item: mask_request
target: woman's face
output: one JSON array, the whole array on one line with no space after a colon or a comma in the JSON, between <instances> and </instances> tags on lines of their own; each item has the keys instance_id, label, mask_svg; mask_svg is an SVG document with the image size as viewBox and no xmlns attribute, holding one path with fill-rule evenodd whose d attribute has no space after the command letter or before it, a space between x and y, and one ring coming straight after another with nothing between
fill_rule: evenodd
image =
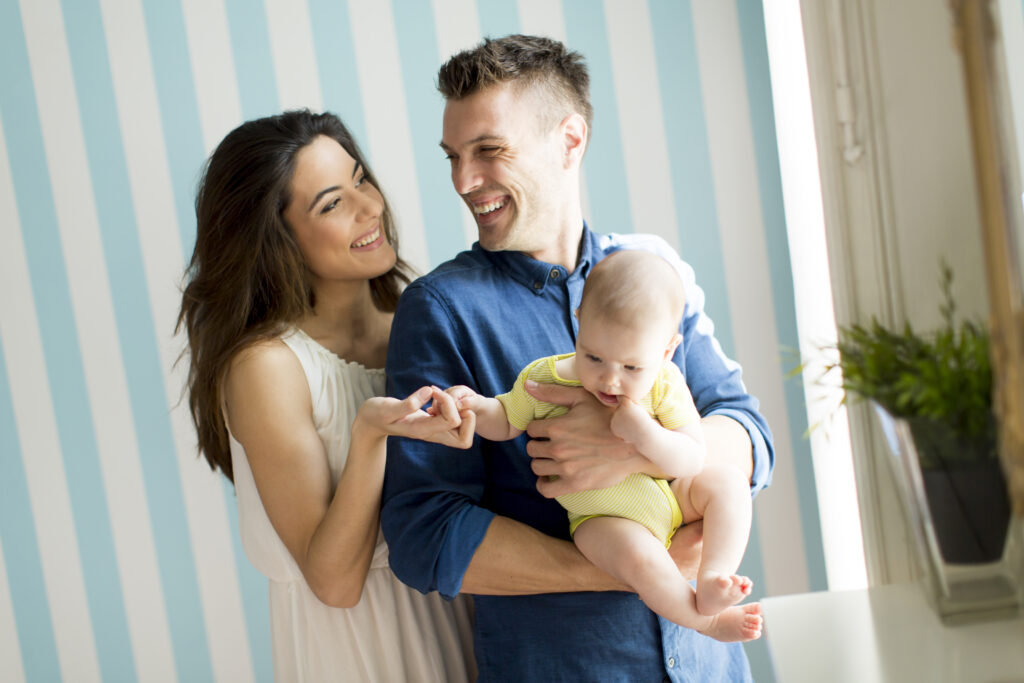
<instances>
[{"instance_id":1,"label":"woman's face","mask_svg":"<svg viewBox=\"0 0 1024 683\"><path fill-rule=\"evenodd\" d=\"M297 153L294 175L290 187L292 199L284 211L285 220L292 230L313 279L313 285L342 281L363 281L382 275L392 268L396 261L395 251L388 241L382 224L383 200L380 191L365 178L365 171L335 139L320 136Z\"/></svg>"}]
</instances>

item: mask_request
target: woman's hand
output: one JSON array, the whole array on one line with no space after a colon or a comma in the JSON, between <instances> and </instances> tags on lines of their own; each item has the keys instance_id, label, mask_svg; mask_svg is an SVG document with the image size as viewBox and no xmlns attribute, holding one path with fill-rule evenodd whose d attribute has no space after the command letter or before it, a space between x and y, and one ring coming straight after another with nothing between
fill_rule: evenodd
<instances>
[{"instance_id":1,"label":"woman's hand","mask_svg":"<svg viewBox=\"0 0 1024 683\"><path fill-rule=\"evenodd\" d=\"M390 435L408 437L462 449L469 448L473 440L476 418L471 410L459 411L454 398L435 386L424 386L403 400L386 397L369 398L360 409L356 423L377 431L382 435ZM432 401L432 405L429 411L421 409L425 404Z\"/></svg>"}]
</instances>

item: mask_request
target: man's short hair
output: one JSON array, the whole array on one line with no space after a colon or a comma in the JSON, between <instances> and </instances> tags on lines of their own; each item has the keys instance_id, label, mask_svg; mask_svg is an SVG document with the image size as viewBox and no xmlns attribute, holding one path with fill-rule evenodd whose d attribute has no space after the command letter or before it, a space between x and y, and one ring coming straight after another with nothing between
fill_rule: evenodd
<instances>
[{"instance_id":1,"label":"man's short hair","mask_svg":"<svg viewBox=\"0 0 1024 683\"><path fill-rule=\"evenodd\" d=\"M511 83L520 91L531 88L551 105L541 115L543 125L550 126L572 112L578 113L587 121L588 135L592 125L593 110L589 96L589 76L584 58L577 52L568 50L564 44L550 38L517 34L494 39L487 38L476 47L458 53L441 66L438 76L438 89L446 100L459 100L498 84Z\"/></svg>"}]
</instances>

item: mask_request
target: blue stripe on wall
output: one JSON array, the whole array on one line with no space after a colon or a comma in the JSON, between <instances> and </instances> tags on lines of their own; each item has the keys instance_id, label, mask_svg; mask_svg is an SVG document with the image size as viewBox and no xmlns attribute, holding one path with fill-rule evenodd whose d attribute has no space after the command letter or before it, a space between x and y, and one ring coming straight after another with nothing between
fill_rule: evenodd
<instances>
[{"instance_id":1,"label":"blue stripe on wall","mask_svg":"<svg viewBox=\"0 0 1024 683\"><path fill-rule=\"evenodd\" d=\"M3 455L0 459L0 546L6 567L22 660L27 681L60 681L60 673L51 615L43 577L41 556L38 544L22 457L3 346L0 339L0 451ZM0 55L4 55L3 64L9 64L6 58L6 49L0 47Z\"/></svg>"},{"instance_id":2,"label":"blue stripe on wall","mask_svg":"<svg viewBox=\"0 0 1024 683\"><path fill-rule=\"evenodd\" d=\"M729 298L717 212L693 22L690 1L650 0L649 6L668 151L671 167L671 182L676 203L680 254L696 270L697 278L707 297L706 312L715 322L716 335L728 355L734 356L733 327L728 306Z\"/></svg>"},{"instance_id":3,"label":"blue stripe on wall","mask_svg":"<svg viewBox=\"0 0 1024 683\"><path fill-rule=\"evenodd\" d=\"M737 6L759 185L778 340L780 373L784 375L791 369L783 367L782 348L799 349L791 264L789 256L768 59L763 8L760 0L737 0ZM827 577L817 501L817 494L809 441L804 437L807 427L805 396L800 378L784 382L784 389L797 488L810 591L827 590Z\"/></svg>"},{"instance_id":4,"label":"blue stripe on wall","mask_svg":"<svg viewBox=\"0 0 1024 683\"><path fill-rule=\"evenodd\" d=\"M444 102L435 85L440 64L433 16L430 5L419 0L395 0L394 12L395 26L421 205L431 268L446 260L467 247L459 201L452 189L448 166L439 145ZM382 189L387 195L389 188ZM390 188L392 192L401 188Z\"/></svg>"},{"instance_id":5,"label":"blue stripe on wall","mask_svg":"<svg viewBox=\"0 0 1024 683\"><path fill-rule=\"evenodd\" d=\"M105 680L135 681L135 671L112 533L70 295L39 118L20 13L15 2L0 3L0 44L4 44L3 77L0 101L17 205L21 216L31 216L22 231L49 382L70 497L89 610L101 673Z\"/></svg>"},{"instance_id":6,"label":"blue stripe on wall","mask_svg":"<svg viewBox=\"0 0 1024 683\"><path fill-rule=\"evenodd\" d=\"M174 190L175 202L184 255L191 255L195 240L194 199L193 194L204 158L204 147L183 16L179 2L169 2L165 0L143 0L143 7L170 172Z\"/></svg>"},{"instance_id":7,"label":"blue stripe on wall","mask_svg":"<svg viewBox=\"0 0 1024 683\"><path fill-rule=\"evenodd\" d=\"M477 11L481 32L481 36L495 38L520 32L520 28L516 2L506 1L496 2L485 0L476 0Z\"/></svg>"},{"instance_id":8,"label":"blue stripe on wall","mask_svg":"<svg viewBox=\"0 0 1024 683\"><path fill-rule=\"evenodd\" d=\"M346 5L335 0L309 0L309 9L324 109L335 113L341 117L361 148L367 140L367 129L365 124L351 24Z\"/></svg>"},{"instance_id":9,"label":"blue stripe on wall","mask_svg":"<svg viewBox=\"0 0 1024 683\"><path fill-rule=\"evenodd\" d=\"M644 233L644 226L633 226L625 167L609 46L606 33L603 6L586 0L565 0L563 5L568 47L582 53L586 59L591 79L590 89L594 115L591 138L584 163L591 216L585 217L592 228L598 232L632 233L636 229Z\"/></svg>"},{"instance_id":10,"label":"blue stripe on wall","mask_svg":"<svg viewBox=\"0 0 1024 683\"><path fill-rule=\"evenodd\" d=\"M765 586L763 564L763 558L761 550L761 538L756 527L752 528L744 558L738 570L739 574L749 577L754 583L752 594L745 602L755 602L765 597ZM758 683L774 683L774 676L766 636L758 640L745 643L743 645L749 661L752 674ZM756 500L755 502L755 517L756 515Z\"/></svg>"},{"instance_id":11,"label":"blue stripe on wall","mask_svg":"<svg viewBox=\"0 0 1024 683\"><path fill-rule=\"evenodd\" d=\"M242 115L246 120L279 113L279 104L266 15L263 3L246 0L224 0L227 16L233 57L237 76Z\"/></svg>"},{"instance_id":12,"label":"blue stripe on wall","mask_svg":"<svg viewBox=\"0 0 1024 683\"><path fill-rule=\"evenodd\" d=\"M165 387L131 195L123 191L131 186L118 121L118 114L99 5L91 2L63 0L68 41L109 280L136 435L176 663L180 677L190 681L212 680L212 671L179 474L177 469L173 435L166 405Z\"/></svg>"}]
</instances>

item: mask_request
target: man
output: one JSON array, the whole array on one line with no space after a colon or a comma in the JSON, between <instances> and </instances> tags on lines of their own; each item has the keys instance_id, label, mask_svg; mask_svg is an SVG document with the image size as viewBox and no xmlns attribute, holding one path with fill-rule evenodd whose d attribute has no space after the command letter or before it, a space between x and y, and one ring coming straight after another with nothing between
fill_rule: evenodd
<instances>
[{"instance_id":1,"label":"man","mask_svg":"<svg viewBox=\"0 0 1024 683\"><path fill-rule=\"evenodd\" d=\"M453 185L477 219L479 243L408 287L396 310L388 355L389 393L400 396L424 384L464 384L489 397L507 391L524 365L538 357L572 351L577 327L575 312L587 273L605 255L621 248L644 248L660 252L678 265L689 300L681 329L684 341L673 359L683 371L702 417L710 458L734 464L750 477L752 493L768 484L773 458L770 431L741 383L739 366L721 355L691 270L659 239L648 236L602 236L590 231L583 220L580 199L580 169L590 130L589 80L582 58L554 40L512 35L455 55L439 72L439 88L447 100L441 145L450 160ZM537 397L573 406L565 417L531 423L527 436L498 444L478 439L469 452L400 439L390 440L381 520L396 576L420 590L475 595L475 646L481 681L574 681L749 680L749 668L740 646L719 643L656 617L625 587L587 562L569 540L567 514L552 497L571 491L613 485L635 470L658 474L647 460L609 432L610 410L578 388L534 387ZM678 564L691 573L699 557L699 527L677 531L672 548Z\"/></svg>"}]
</instances>

